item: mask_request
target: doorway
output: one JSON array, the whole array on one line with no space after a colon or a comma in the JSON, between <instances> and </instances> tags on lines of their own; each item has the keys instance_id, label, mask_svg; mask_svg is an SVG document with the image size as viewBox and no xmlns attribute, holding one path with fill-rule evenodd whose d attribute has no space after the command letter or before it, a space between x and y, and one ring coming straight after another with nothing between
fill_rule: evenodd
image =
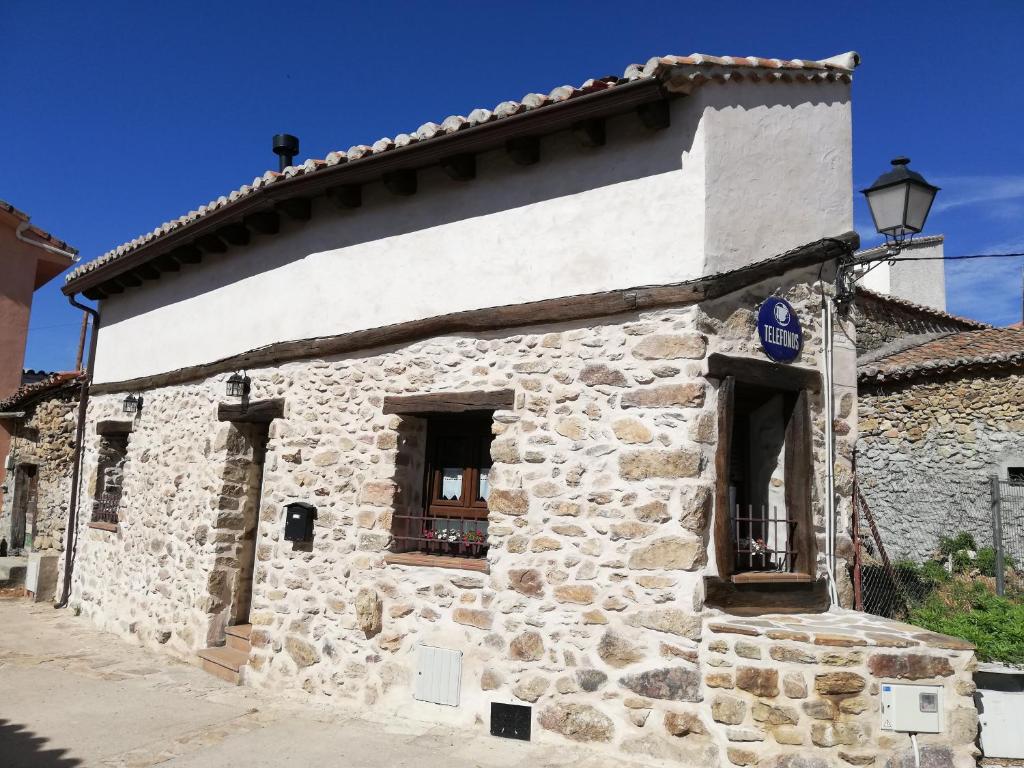
<instances>
[{"instance_id":1,"label":"doorway","mask_svg":"<svg viewBox=\"0 0 1024 768\"><path fill-rule=\"evenodd\" d=\"M10 546L12 551L22 550L31 546L35 531L35 515L37 499L38 469L36 465L30 464L21 464L16 468L14 481L15 489L12 507L11 538Z\"/></svg>"},{"instance_id":2,"label":"doorway","mask_svg":"<svg viewBox=\"0 0 1024 768\"><path fill-rule=\"evenodd\" d=\"M210 621L207 634L208 643L215 645L224 641L225 630L231 626L248 624L252 596L259 514L262 497L263 472L269 428L267 423L232 423L227 426L226 454L214 528L210 534L214 547L214 562L208 581Z\"/></svg>"}]
</instances>

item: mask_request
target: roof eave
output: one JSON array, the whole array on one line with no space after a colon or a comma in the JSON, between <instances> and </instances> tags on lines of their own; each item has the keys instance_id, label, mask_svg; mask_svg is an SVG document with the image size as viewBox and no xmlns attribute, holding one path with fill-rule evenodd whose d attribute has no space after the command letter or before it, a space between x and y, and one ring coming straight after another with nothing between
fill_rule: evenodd
<instances>
[{"instance_id":1,"label":"roof eave","mask_svg":"<svg viewBox=\"0 0 1024 768\"><path fill-rule=\"evenodd\" d=\"M428 141L395 148L387 153L369 155L340 165L319 169L316 173L281 179L196 220L185 224L138 247L132 252L66 282L62 289L65 295L72 295L100 285L178 247L189 245L198 238L241 220L248 215L273 208L274 204L288 199L316 196L338 186L362 184L378 180L383 174L400 170L418 170L458 154L483 152L501 147L509 139L525 136L539 136L566 129L579 122L624 113L648 103L669 98L658 79L643 79L587 94L438 137Z\"/></svg>"}]
</instances>

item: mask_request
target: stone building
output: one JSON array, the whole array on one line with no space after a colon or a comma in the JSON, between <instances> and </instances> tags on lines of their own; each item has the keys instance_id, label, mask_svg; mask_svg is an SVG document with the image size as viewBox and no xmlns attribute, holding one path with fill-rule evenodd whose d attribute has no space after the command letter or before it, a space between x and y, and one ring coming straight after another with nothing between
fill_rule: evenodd
<instances>
[{"instance_id":1,"label":"stone building","mask_svg":"<svg viewBox=\"0 0 1024 768\"><path fill-rule=\"evenodd\" d=\"M1024 371L1024 329L987 328L936 334L880 350L861 358L859 381L859 438L857 448L857 476L890 556L926 560L936 549L940 537L963 531L971 533L980 546L992 545L990 477L1024 479L1024 404L1020 395Z\"/></svg>"},{"instance_id":2,"label":"stone building","mask_svg":"<svg viewBox=\"0 0 1024 768\"><path fill-rule=\"evenodd\" d=\"M0 413L4 413L11 425L9 450L7 460L9 470L5 481L6 489L0 509L0 539L6 543L9 552L32 551L52 555L61 551L68 504L75 439L76 415L81 379L78 373L53 373L35 382L23 385L12 395L0 401Z\"/></svg>"},{"instance_id":3,"label":"stone building","mask_svg":"<svg viewBox=\"0 0 1024 768\"><path fill-rule=\"evenodd\" d=\"M821 62L699 56L655 58L623 75L524 97L271 173L72 272L64 292L99 300L100 324L86 424L70 605L103 627L195 662L233 681L424 719L591 743L596 749L706 765L867 765L910 756L909 736L880 729L879 684L896 679L931 682L942 690L946 732L921 738L933 765L973 764L972 651L957 641L830 606L830 593L847 594L844 559L857 413L853 323L837 317L842 333L823 339L823 311L840 257L853 251L849 90L855 53ZM794 345L789 365L766 358L757 313L768 306L767 327L803 328L777 338ZM835 420L830 421L822 366L833 355ZM834 478L826 469L834 438Z\"/></svg>"}]
</instances>

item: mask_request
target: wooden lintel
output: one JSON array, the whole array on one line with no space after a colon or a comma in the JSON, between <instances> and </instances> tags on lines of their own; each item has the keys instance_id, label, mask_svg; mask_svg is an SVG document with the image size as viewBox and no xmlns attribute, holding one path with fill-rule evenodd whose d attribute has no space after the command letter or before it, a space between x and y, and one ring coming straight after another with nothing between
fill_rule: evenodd
<instances>
[{"instance_id":1,"label":"wooden lintel","mask_svg":"<svg viewBox=\"0 0 1024 768\"><path fill-rule=\"evenodd\" d=\"M285 401L283 398L257 401L236 403L218 403L218 420L240 423L268 423L274 419L283 417Z\"/></svg>"},{"instance_id":2,"label":"wooden lintel","mask_svg":"<svg viewBox=\"0 0 1024 768\"><path fill-rule=\"evenodd\" d=\"M160 278L162 272L152 263L142 264L135 272L145 280L156 280Z\"/></svg>"},{"instance_id":3,"label":"wooden lintel","mask_svg":"<svg viewBox=\"0 0 1024 768\"><path fill-rule=\"evenodd\" d=\"M540 141L538 136L523 136L509 139L506 143L506 151L515 164L522 165L531 165L537 163L540 157Z\"/></svg>"},{"instance_id":4,"label":"wooden lintel","mask_svg":"<svg viewBox=\"0 0 1024 768\"><path fill-rule=\"evenodd\" d=\"M265 235L273 235L278 233L280 228L280 216L274 211L266 210L253 213L245 217L244 222L246 226L259 233Z\"/></svg>"},{"instance_id":5,"label":"wooden lintel","mask_svg":"<svg viewBox=\"0 0 1024 768\"><path fill-rule=\"evenodd\" d=\"M310 221L312 214L312 206L309 198L301 197L295 197L282 200L276 203L276 208L284 213L291 219L297 221Z\"/></svg>"},{"instance_id":6,"label":"wooden lintel","mask_svg":"<svg viewBox=\"0 0 1024 768\"><path fill-rule=\"evenodd\" d=\"M220 254L225 253L228 249L227 244L219 237L213 234L207 234L197 238L195 242L198 247L205 252L211 254Z\"/></svg>"},{"instance_id":7,"label":"wooden lintel","mask_svg":"<svg viewBox=\"0 0 1024 768\"><path fill-rule=\"evenodd\" d=\"M101 436L110 435L120 435L127 434L133 431L134 422L127 419L108 419L106 420L99 420L96 424L96 434Z\"/></svg>"},{"instance_id":8,"label":"wooden lintel","mask_svg":"<svg viewBox=\"0 0 1024 768\"><path fill-rule=\"evenodd\" d=\"M162 272L167 272L180 271L181 266L179 261L176 258L169 254L163 254L152 261L155 267Z\"/></svg>"},{"instance_id":9,"label":"wooden lintel","mask_svg":"<svg viewBox=\"0 0 1024 768\"><path fill-rule=\"evenodd\" d=\"M602 146L606 143L605 121L600 117L581 121L572 126L571 131L578 144L583 147L591 148Z\"/></svg>"},{"instance_id":10,"label":"wooden lintel","mask_svg":"<svg viewBox=\"0 0 1024 768\"><path fill-rule=\"evenodd\" d=\"M383 413L388 414L464 413L463 412L512 409L514 402L514 389L492 391L442 392L403 396L388 396L384 397Z\"/></svg>"},{"instance_id":11,"label":"wooden lintel","mask_svg":"<svg viewBox=\"0 0 1024 768\"><path fill-rule=\"evenodd\" d=\"M82 292L85 297L91 300L101 300L106 298L107 294L100 285L95 287L87 288Z\"/></svg>"},{"instance_id":12,"label":"wooden lintel","mask_svg":"<svg viewBox=\"0 0 1024 768\"><path fill-rule=\"evenodd\" d=\"M403 196L410 196L415 194L417 190L417 171L408 169L402 169L383 174L382 181L386 189L394 195Z\"/></svg>"},{"instance_id":13,"label":"wooden lintel","mask_svg":"<svg viewBox=\"0 0 1024 768\"><path fill-rule=\"evenodd\" d=\"M244 246L249 244L251 238L250 233L247 227L241 223L236 222L224 226L216 233L232 246Z\"/></svg>"},{"instance_id":14,"label":"wooden lintel","mask_svg":"<svg viewBox=\"0 0 1024 768\"><path fill-rule=\"evenodd\" d=\"M172 250L171 255L180 262L184 264L195 264L201 262L203 256L203 252L199 248L194 245L185 245Z\"/></svg>"},{"instance_id":15,"label":"wooden lintel","mask_svg":"<svg viewBox=\"0 0 1024 768\"><path fill-rule=\"evenodd\" d=\"M352 209L360 207L362 203L362 189L360 185L342 185L328 190L327 194L339 208L346 209Z\"/></svg>"},{"instance_id":16,"label":"wooden lintel","mask_svg":"<svg viewBox=\"0 0 1024 768\"><path fill-rule=\"evenodd\" d=\"M738 382L778 389L819 391L821 387L821 376L818 370L777 363L767 360L747 357L731 356L716 353L709 356L707 377L721 379L732 375Z\"/></svg>"},{"instance_id":17,"label":"wooden lintel","mask_svg":"<svg viewBox=\"0 0 1024 768\"><path fill-rule=\"evenodd\" d=\"M473 154L460 154L443 159L440 163L441 167L450 178L457 181L463 181L475 179L476 173L476 156Z\"/></svg>"},{"instance_id":18,"label":"wooden lintel","mask_svg":"<svg viewBox=\"0 0 1024 768\"><path fill-rule=\"evenodd\" d=\"M670 113L668 99L641 104L637 109L637 113L645 127L652 130L660 130L670 127Z\"/></svg>"}]
</instances>

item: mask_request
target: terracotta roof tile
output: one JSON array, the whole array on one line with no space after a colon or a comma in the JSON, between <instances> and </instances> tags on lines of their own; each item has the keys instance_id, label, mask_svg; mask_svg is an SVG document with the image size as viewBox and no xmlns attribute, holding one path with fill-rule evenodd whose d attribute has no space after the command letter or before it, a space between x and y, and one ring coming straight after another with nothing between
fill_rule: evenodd
<instances>
[{"instance_id":1,"label":"terracotta roof tile","mask_svg":"<svg viewBox=\"0 0 1024 768\"><path fill-rule=\"evenodd\" d=\"M316 173L323 168L389 152L398 147L431 140L442 136L588 94L608 90L640 80L661 79L669 91L683 93L706 82L743 78L771 82L816 82L835 81L850 82L853 70L860 62L859 55L851 52L820 61L767 59L756 57L713 56L696 53L686 56L664 56L651 58L644 65L634 64L627 67L622 77L591 78L579 86L564 85L555 88L547 94L529 93L517 101L504 101L490 110L483 108L473 109L467 116L451 115L440 123L426 122L413 132L379 140L371 145L354 145L346 151L334 151L321 160L311 159L280 173L270 170L243 186L116 248L77 268L65 277L70 281L122 257L168 233L190 225L207 215L286 178Z\"/></svg>"},{"instance_id":2,"label":"terracotta roof tile","mask_svg":"<svg viewBox=\"0 0 1024 768\"><path fill-rule=\"evenodd\" d=\"M84 374L80 372L57 372L51 374L42 380L20 386L15 392L6 398L0 400L0 412L13 410L33 397L58 388L67 383L79 381Z\"/></svg>"},{"instance_id":3,"label":"terracotta roof tile","mask_svg":"<svg viewBox=\"0 0 1024 768\"><path fill-rule=\"evenodd\" d=\"M888 303L942 320L946 320L960 325L967 329L983 329L992 328L990 324L956 315L929 306L916 303L906 299L876 292L859 285L856 290L858 294L875 300Z\"/></svg>"},{"instance_id":4,"label":"terracotta roof tile","mask_svg":"<svg viewBox=\"0 0 1024 768\"><path fill-rule=\"evenodd\" d=\"M927 340L910 348L897 351L861 367L858 376L861 381L882 383L906 380L934 375L1011 368L1024 367L1024 330L1008 328L988 328L954 333Z\"/></svg>"}]
</instances>

